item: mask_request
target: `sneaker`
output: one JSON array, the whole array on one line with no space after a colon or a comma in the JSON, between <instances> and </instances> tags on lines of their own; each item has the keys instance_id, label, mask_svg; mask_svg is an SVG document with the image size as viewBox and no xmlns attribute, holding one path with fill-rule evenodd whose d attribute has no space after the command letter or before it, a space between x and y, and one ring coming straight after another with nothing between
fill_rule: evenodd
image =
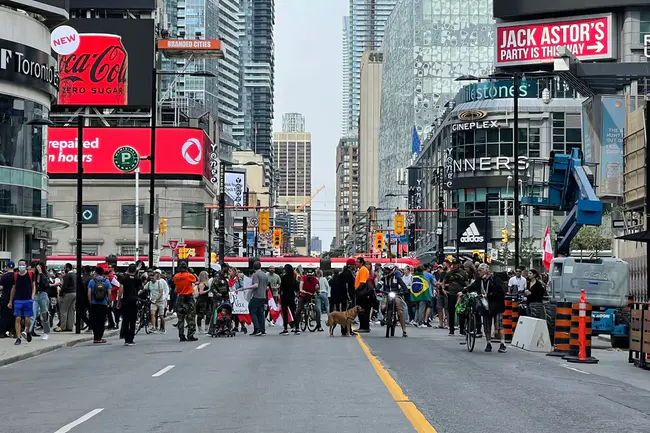
<instances>
[{"instance_id":1,"label":"sneaker","mask_svg":"<svg viewBox=\"0 0 650 433\"><path fill-rule=\"evenodd\" d=\"M448 336L453 336L456 334L452 331L448 333Z\"/></svg>"},{"instance_id":2,"label":"sneaker","mask_svg":"<svg viewBox=\"0 0 650 433\"><path fill-rule=\"evenodd\" d=\"M158 332L158 330L156 329L152 329L151 333L153 334L157 334Z\"/></svg>"},{"instance_id":3,"label":"sneaker","mask_svg":"<svg viewBox=\"0 0 650 433\"><path fill-rule=\"evenodd\" d=\"M185 336L183 335L179 336L180 343L181 342L186 342L187 340Z\"/></svg>"},{"instance_id":4,"label":"sneaker","mask_svg":"<svg viewBox=\"0 0 650 433\"><path fill-rule=\"evenodd\" d=\"M24 330L21 334L23 338L24 338L28 341L26 342L30 342L32 341L32 337L31 333L26 333Z\"/></svg>"},{"instance_id":5,"label":"sneaker","mask_svg":"<svg viewBox=\"0 0 650 433\"><path fill-rule=\"evenodd\" d=\"M502 343L501 345L500 343L500 348L498 350L499 353L506 353L507 349L506 345Z\"/></svg>"},{"instance_id":6,"label":"sneaker","mask_svg":"<svg viewBox=\"0 0 650 433\"><path fill-rule=\"evenodd\" d=\"M49 338L49 334L45 333L41 336L42 341L43 340L48 340Z\"/></svg>"},{"instance_id":7,"label":"sneaker","mask_svg":"<svg viewBox=\"0 0 650 433\"><path fill-rule=\"evenodd\" d=\"M256 337L262 335L262 333L258 331L256 331L251 334L250 335L250 336L254 336Z\"/></svg>"},{"instance_id":8,"label":"sneaker","mask_svg":"<svg viewBox=\"0 0 650 433\"><path fill-rule=\"evenodd\" d=\"M289 334L288 330L283 330L283 331L278 334L280 335L289 335Z\"/></svg>"},{"instance_id":9,"label":"sneaker","mask_svg":"<svg viewBox=\"0 0 650 433\"><path fill-rule=\"evenodd\" d=\"M479 339L483 338L483 334L481 333L477 333L476 336L476 338L480 338Z\"/></svg>"},{"instance_id":10,"label":"sneaker","mask_svg":"<svg viewBox=\"0 0 650 433\"><path fill-rule=\"evenodd\" d=\"M19 338L17 338L14 344L15 345L21 345L21 339Z\"/></svg>"},{"instance_id":11,"label":"sneaker","mask_svg":"<svg viewBox=\"0 0 650 433\"><path fill-rule=\"evenodd\" d=\"M125 343L125 346L127 346L131 347L136 345L136 343L132 342L128 343Z\"/></svg>"},{"instance_id":12,"label":"sneaker","mask_svg":"<svg viewBox=\"0 0 650 433\"><path fill-rule=\"evenodd\" d=\"M192 335L187 337L187 341L190 342L198 341L198 337L197 339L196 337Z\"/></svg>"},{"instance_id":13,"label":"sneaker","mask_svg":"<svg viewBox=\"0 0 650 433\"><path fill-rule=\"evenodd\" d=\"M271 321L269 321L268 325L271 327L275 327L275 323Z\"/></svg>"},{"instance_id":14,"label":"sneaker","mask_svg":"<svg viewBox=\"0 0 650 433\"><path fill-rule=\"evenodd\" d=\"M31 336L37 338L41 336L34 331L33 331L29 334L31 334Z\"/></svg>"},{"instance_id":15,"label":"sneaker","mask_svg":"<svg viewBox=\"0 0 650 433\"><path fill-rule=\"evenodd\" d=\"M294 335L300 335L301 334L300 330L296 330Z\"/></svg>"},{"instance_id":16,"label":"sneaker","mask_svg":"<svg viewBox=\"0 0 650 433\"><path fill-rule=\"evenodd\" d=\"M319 332L324 332L324 329L321 327L320 327L316 330Z\"/></svg>"},{"instance_id":17,"label":"sneaker","mask_svg":"<svg viewBox=\"0 0 650 433\"><path fill-rule=\"evenodd\" d=\"M267 335L265 331L261 331L260 334L260 336L266 336Z\"/></svg>"},{"instance_id":18,"label":"sneaker","mask_svg":"<svg viewBox=\"0 0 650 433\"><path fill-rule=\"evenodd\" d=\"M404 337L408 337L407 333L405 330L402 335Z\"/></svg>"},{"instance_id":19,"label":"sneaker","mask_svg":"<svg viewBox=\"0 0 650 433\"><path fill-rule=\"evenodd\" d=\"M418 328L427 328L427 325L425 324L422 324L418 325Z\"/></svg>"},{"instance_id":20,"label":"sneaker","mask_svg":"<svg viewBox=\"0 0 650 433\"><path fill-rule=\"evenodd\" d=\"M485 352L491 352L492 350L492 348L491 343L488 343L485 349Z\"/></svg>"}]
</instances>

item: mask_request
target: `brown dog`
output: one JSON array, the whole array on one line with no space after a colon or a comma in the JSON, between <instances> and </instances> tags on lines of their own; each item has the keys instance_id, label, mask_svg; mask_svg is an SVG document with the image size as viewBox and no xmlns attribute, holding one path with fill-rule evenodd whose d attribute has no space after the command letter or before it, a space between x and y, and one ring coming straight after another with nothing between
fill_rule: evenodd
<instances>
[{"instance_id":1,"label":"brown dog","mask_svg":"<svg viewBox=\"0 0 650 433\"><path fill-rule=\"evenodd\" d=\"M344 312L333 312L328 315L327 324L330 330L330 336L333 336L333 332L337 324L346 329L346 336L351 336L351 326L354 320L361 311L361 306L356 306Z\"/></svg>"}]
</instances>

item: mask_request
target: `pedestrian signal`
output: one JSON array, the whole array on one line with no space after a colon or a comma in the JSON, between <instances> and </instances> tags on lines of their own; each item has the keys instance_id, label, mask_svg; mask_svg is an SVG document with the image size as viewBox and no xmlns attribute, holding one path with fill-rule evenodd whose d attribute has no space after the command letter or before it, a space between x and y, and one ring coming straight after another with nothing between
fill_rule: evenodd
<instances>
[{"instance_id":1,"label":"pedestrian signal","mask_svg":"<svg viewBox=\"0 0 650 433\"><path fill-rule=\"evenodd\" d=\"M396 214L394 218L394 233L396 236L400 236L404 235L405 231L405 216L402 214Z\"/></svg>"},{"instance_id":2,"label":"pedestrian signal","mask_svg":"<svg viewBox=\"0 0 650 433\"><path fill-rule=\"evenodd\" d=\"M259 232L262 233L268 233L270 229L270 213L267 211L260 211L259 214L258 218L259 224Z\"/></svg>"},{"instance_id":3,"label":"pedestrian signal","mask_svg":"<svg viewBox=\"0 0 650 433\"><path fill-rule=\"evenodd\" d=\"M273 231L273 247L280 248L282 245L282 230L277 229Z\"/></svg>"},{"instance_id":4,"label":"pedestrian signal","mask_svg":"<svg viewBox=\"0 0 650 433\"><path fill-rule=\"evenodd\" d=\"M382 232L376 232L375 235L375 249L379 251L383 251L384 247L384 233Z\"/></svg>"}]
</instances>

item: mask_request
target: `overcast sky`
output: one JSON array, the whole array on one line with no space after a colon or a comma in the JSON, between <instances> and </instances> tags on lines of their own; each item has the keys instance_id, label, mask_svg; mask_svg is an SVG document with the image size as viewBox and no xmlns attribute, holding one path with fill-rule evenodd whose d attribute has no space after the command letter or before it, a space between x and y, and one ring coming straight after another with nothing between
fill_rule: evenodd
<instances>
[{"instance_id":1,"label":"overcast sky","mask_svg":"<svg viewBox=\"0 0 650 433\"><path fill-rule=\"evenodd\" d=\"M306 130L312 134L312 191L325 184L325 188L312 202L312 235L319 236L323 243L323 249L328 250L335 231L335 203L336 195L335 164L336 147L341 133L342 67L342 17L348 14L348 0L275 0L276 17L275 26L275 80L274 131L282 131L282 114L288 112L300 112L306 117Z\"/></svg>"}]
</instances>

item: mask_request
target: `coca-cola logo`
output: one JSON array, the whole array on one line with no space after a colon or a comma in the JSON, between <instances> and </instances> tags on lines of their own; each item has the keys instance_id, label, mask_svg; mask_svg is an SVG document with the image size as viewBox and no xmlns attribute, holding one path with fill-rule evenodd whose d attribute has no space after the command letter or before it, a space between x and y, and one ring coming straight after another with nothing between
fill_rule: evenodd
<instances>
[{"instance_id":1,"label":"coca-cola logo","mask_svg":"<svg viewBox=\"0 0 650 433\"><path fill-rule=\"evenodd\" d=\"M65 74L65 78L61 78L61 82L85 82L84 76L87 76L91 83L110 83L121 84L127 82L127 53L121 46L112 46L106 48L99 54L84 53L79 55L73 54L66 56L60 59L60 70L62 75Z\"/></svg>"}]
</instances>

